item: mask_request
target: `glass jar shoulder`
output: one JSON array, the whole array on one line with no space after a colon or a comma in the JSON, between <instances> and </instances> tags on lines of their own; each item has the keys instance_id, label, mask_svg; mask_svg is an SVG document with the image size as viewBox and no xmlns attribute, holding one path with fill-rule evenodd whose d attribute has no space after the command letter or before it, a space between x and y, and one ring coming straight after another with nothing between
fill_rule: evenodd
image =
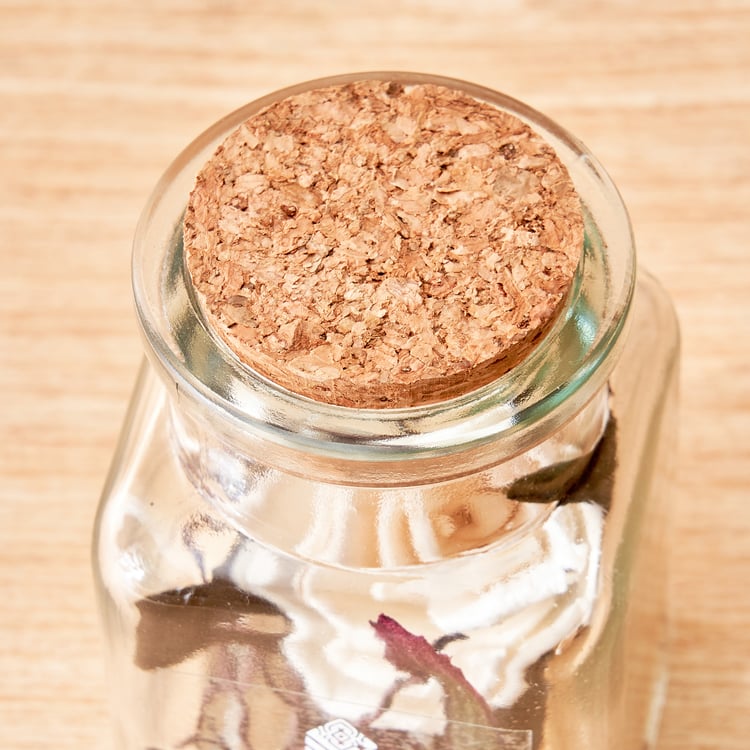
<instances>
[{"instance_id":1,"label":"glass jar shoulder","mask_svg":"<svg viewBox=\"0 0 750 750\"><path fill-rule=\"evenodd\" d=\"M238 534L205 501L185 470L178 446L172 433L171 406L165 386L148 364L143 363L108 479L103 492L94 530L93 564L98 582L118 607L126 609L141 597L168 589L177 589L199 584L206 579L211 569L227 558L228 552L236 543Z\"/></svg>"}]
</instances>

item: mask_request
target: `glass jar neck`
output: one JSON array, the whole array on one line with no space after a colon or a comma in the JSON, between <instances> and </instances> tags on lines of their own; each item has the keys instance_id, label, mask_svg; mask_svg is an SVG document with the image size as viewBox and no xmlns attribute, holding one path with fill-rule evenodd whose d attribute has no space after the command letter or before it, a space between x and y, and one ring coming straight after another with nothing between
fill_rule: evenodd
<instances>
[{"instance_id":1,"label":"glass jar neck","mask_svg":"<svg viewBox=\"0 0 750 750\"><path fill-rule=\"evenodd\" d=\"M466 475L522 454L560 430L602 391L618 353L632 293L634 277L634 254L627 214L611 181L584 147L547 118L515 101L489 90L454 80L400 73L375 73L315 81L259 100L225 118L190 145L167 171L147 206L136 234L133 271L136 303L151 362L179 395L178 404L207 428L221 435L237 450L247 441L262 447L267 461L292 473L343 483L405 485ZM564 310L549 333L520 365L488 385L451 401L403 409L355 409L324 404L288 392L245 367L213 333L200 317L184 270L181 219L195 173L220 141L242 121L272 101L301 90L344 82L358 78L397 80L406 85L429 82L460 89L522 118L549 141L565 164L581 198L586 224L585 247L577 278Z\"/></svg>"},{"instance_id":2,"label":"glass jar neck","mask_svg":"<svg viewBox=\"0 0 750 750\"><path fill-rule=\"evenodd\" d=\"M284 456L273 445L207 421L203 412L182 408L176 399L167 402L170 430L182 467L191 484L228 522L263 545L315 563L357 569L403 568L439 562L485 549L512 546L540 528L571 488L578 486L596 460L609 423L609 389L605 386L572 420L529 450L512 457L496 457L479 470L467 471L466 463L433 463L417 477L397 463L357 465L355 474L350 463L322 462L321 456L288 452Z\"/></svg>"}]
</instances>

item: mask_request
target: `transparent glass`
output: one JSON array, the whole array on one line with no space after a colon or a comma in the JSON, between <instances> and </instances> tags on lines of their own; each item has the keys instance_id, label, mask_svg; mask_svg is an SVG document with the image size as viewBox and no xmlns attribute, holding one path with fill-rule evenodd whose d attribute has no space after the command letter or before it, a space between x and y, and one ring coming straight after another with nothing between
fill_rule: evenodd
<instances>
[{"instance_id":1,"label":"transparent glass","mask_svg":"<svg viewBox=\"0 0 750 750\"><path fill-rule=\"evenodd\" d=\"M582 145L552 122L515 100L464 82L409 74L377 73L357 77L439 82L462 90L522 117L549 140L569 169L587 217L584 256L565 312L535 351L510 373L473 392L444 403L398 410L361 410L320 404L285 391L245 368L208 329L195 307L183 266L180 222L195 173L227 133L268 102L302 89L351 80L356 76L316 81L274 94L231 114L191 144L166 173L147 205L134 242L134 292L147 353L101 502L95 528L94 565L108 644L117 748L128 750L227 748L231 750L511 748L515 750L636 750L654 746L666 687L667 485L673 450L678 334L671 304L654 279L636 269L626 210L607 175Z\"/></svg>"}]
</instances>

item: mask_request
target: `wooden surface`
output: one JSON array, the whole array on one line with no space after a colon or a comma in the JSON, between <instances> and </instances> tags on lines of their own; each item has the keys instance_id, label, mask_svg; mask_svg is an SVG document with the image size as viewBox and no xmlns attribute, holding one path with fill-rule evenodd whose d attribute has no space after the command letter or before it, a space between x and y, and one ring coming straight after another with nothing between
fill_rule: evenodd
<instances>
[{"instance_id":1,"label":"wooden surface","mask_svg":"<svg viewBox=\"0 0 750 750\"><path fill-rule=\"evenodd\" d=\"M680 477L672 505L675 524L672 677L661 750L744 750L750 746L750 226L750 3L737 1L547 2L540 0L377 0L341 2L290 0L89 0L0 0L0 656L0 748L109 748L99 628L89 570L90 527L141 353L131 308L129 246L140 209L160 174L181 148L218 117L262 94L311 77L367 69L409 69L461 77L504 91L549 114L586 142L613 175L632 214L642 262L659 276L677 304L684 335Z\"/></svg>"}]
</instances>

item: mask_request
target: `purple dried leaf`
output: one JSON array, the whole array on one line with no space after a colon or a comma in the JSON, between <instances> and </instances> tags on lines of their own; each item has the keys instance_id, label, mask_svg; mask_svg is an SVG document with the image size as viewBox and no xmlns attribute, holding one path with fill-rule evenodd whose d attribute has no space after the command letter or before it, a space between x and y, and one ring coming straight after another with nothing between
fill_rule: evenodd
<instances>
[{"instance_id":1,"label":"purple dried leaf","mask_svg":"<svg viewBox=\"0 0 750 750\"><path fill-rule=\"evenodd\" d=\"M405 672L422 681L434 678L442 685L446 698L446 716L452 722L460 722L486 727L494 725L491 709L483 697L468 681L461 670L453 664L447 655L439 652L422 636L415 635L403 628L397 621L382 613L376 622L370 622L377 635L385 644L385 657L397 670Z\"/></svg>"}]
</instances>

